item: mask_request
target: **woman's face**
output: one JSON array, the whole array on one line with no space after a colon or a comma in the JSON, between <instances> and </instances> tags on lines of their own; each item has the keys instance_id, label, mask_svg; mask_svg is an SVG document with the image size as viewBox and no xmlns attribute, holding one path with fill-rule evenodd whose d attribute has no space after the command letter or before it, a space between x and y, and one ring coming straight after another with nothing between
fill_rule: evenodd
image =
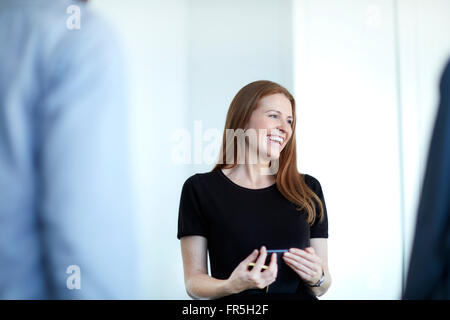
<instances>
[{"instance_id":1,"label":"woman's face","mask_svg":"<svg viewBox=\"0 0 450 320\"><path fill-rule=\"evenodd\" d=\"M284 94L278 93L264 96L259 102L256 109L254 110L245 129L255 129L258 136L258 141L259 149L250 138L250 143L249 148L251 152L255 152L266 160L273 160L278 159L282 150L292 136L292 124L293 120L292 111L292 106L289 100Z\"/></svg>"}]
</instances>

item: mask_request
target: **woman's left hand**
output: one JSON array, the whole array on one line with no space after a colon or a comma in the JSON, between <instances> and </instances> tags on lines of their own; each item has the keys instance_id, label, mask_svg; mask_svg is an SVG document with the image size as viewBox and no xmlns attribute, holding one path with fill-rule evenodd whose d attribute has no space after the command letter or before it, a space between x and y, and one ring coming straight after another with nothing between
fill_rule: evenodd
<instances>
[{"instance_id":1,"label":"woman's left hand","mask_svg":"<svg viewBox=\"0 0 450 320\"><path fill-rule=\"evenodd\" d=\"M283 259L289 267L291 267L307 284L312 285L316 284L321 278L323 269L322 264L321 258L317 255L312 247L310 247L303 250L296 248L292 248L287 252L283 254Z\"/></svg>"}]
</instances>

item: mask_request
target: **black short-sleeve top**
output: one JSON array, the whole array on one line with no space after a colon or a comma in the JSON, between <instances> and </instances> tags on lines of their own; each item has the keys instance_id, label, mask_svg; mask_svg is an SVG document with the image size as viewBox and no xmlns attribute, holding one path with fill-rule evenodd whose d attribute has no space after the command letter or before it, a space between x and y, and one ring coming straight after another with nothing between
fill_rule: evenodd
<instances>
[{"instance_id":1,"label":"black short-sleeve top","mask_svg":"<svg viewBox=\"0 0 450 320\"><path fill-rule=\"evenodd\" d=\"M304 174L305 182L316 194L322 202L324 210L323 220L316 219L312 226L308 225L306 212L296 210L294 204L285 198L277 188L276 184L260 189L251 189L240 186L234 182L219 169L211 172L195 174L187 179L182 188L179 210L177 239L190 235L200 235L207 239L210 262L211 276L218 279L227 279L238 264L248 256L255 249L259 249L263 245L268 249L288 249L293 247L303 249L310 246L310 238L328 238L328 220L325 202L321 186L318 180L312 176ZM299 299L308 298L313 298L299 276L297 294ZM239 295L245 295L245 291Z\"/></svg>"}]
</instances>

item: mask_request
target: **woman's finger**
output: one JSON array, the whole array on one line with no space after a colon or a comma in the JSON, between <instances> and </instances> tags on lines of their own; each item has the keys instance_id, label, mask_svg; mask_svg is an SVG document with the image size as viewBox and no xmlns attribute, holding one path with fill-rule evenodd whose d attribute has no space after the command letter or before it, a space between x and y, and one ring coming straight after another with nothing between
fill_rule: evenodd
<instances>
[{"instance_id":1,"label":"woman's finger","mask_svg":"<svg viewBox=\"0 0 450 320\"><path fill-rule=\"evenodd\" d=\"M254 250L253 251L253 252L242 261L242 264L246 266L244 267L247 267L249 263L255 261L256 258L258 254L258 250L256 249Z\"/></svg>"},{"instance_id":2,"label":"woman's finger","mask_svg":"<svg viewBox=\"0 0 450 320\"><path fill-rule=\"evenodd\" d=\"M261 270L264 264L267 254L266 248L263 246L262 245L260 252L260 254L255 263L255 265L252 270L251 272L257 273L255 272L261 272Z\"/></svg>"},{"instance_id":3,"label":"woman's finger","mask_svg":"<svg viewBox=\"0 0 450 320\"><path fill-rule=\"evenodd\" d=\"M316 265L309 262L306 264L303 262L306 260L297 257L297 258L291 255L287 256L282 257L285 261L289 261L292 265L297 266L304 266L306 269L307 270L313 273L317 271L318 269Z\"/></svg>"},{"instance_id":4,"label":"woman's finger","mask_svg":"<svg viewBox=\"0 0 450 320\"><path fill-rule=\"evenodd\" d=\"M296 261L288 257L285 258L286 263L290 265L295 269L300 270L312 276L316 273L313 269L311 269Z\"/></svg>"},{"instance_id":5,"label":"woman's finger","mask_svg":"<svg viewBox=\"0 0 450 320\"><path fill-rule=\"evenodd\" d=\"M297 255L311 262L316 263L320 262L320 257L318 256L314 253L314 254L307 252L307 251L296 248L291 248L289 251L289 253Z\"/></svg>"},{"instance_id":6,"label":"woman's finger","mask_svg":"<svg viewBox=\"0 0 450 320\"><path fill-rule=\"evenodd\" d=\"M277 257L276 253L272 253L270 262L269 267L270 268L277 268Z\"/></svg>"},{"instance_id":7,"label":"woman's finger","mask_svg":"<svg viewBox=\"0 0 450 320\"><path fill-rule=\"evenodd\" d=\"M316 270L317 268L317 264L310 261L298 255L287 252L283 255L283 258L286 257L290 258L306 266L312 270Z\"/></svg>"},{"instance_id":8,"label":"woman's finger","mask_svg":"<svg viewBox=\"0 0 450 320\"><path fill-rule=\"evenodd\" d=\"M277 257L276 253L272 253L270 262L269 266L269 270L270 270L272 276L275 277L277 276L278 269L277 262Z\"/></svg>"}]
</instances>

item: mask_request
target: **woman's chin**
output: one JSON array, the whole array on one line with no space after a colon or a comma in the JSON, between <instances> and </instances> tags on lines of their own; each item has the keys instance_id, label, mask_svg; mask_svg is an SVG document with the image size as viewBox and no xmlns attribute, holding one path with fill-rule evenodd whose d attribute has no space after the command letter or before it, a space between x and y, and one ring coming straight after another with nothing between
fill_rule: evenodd
<instances>
[{"instance_id":1,"label":"woman's chin","mask_svg":"<svg viewBox=\"0 0 450 320\"><path fill-rule=\"evenodd\" d=\"M267 147L266 151L265 152L267 153L265 153L270 160L275 160L279 158L280 156L281 150L282 150L280 145L277 144L279 143L274 144L270 143Z\"/></svg>"}]
</instances>

